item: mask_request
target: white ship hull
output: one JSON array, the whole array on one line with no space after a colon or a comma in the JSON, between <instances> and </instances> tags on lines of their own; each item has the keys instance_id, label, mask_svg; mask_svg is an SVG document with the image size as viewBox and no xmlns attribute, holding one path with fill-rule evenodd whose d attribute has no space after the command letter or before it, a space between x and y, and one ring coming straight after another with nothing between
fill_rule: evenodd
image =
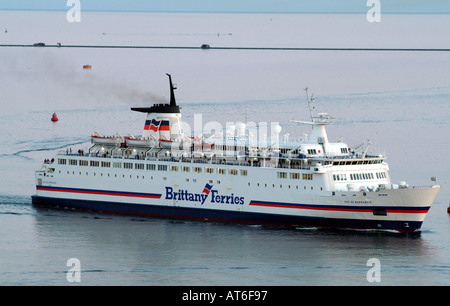
<instances>
[{"instance_id":1,"label":"white ship hull","mask_svg":"<svg viewBox=\"0 0 450 306\"><path fill-rule=\"evenodd\" d=\"M228 165L164 162L132 161L144 165L143 169L147 169L147 164L167 166L167 171L152 170L101 168L64 165L51 174L41 171L36 172L37 190L32 203L119 213L139 214L183 218L203 219L256 224L275 224L303 226L376 229L388 229L402 231L414 231L419 229L432 203L440 190L440 186L402 189L387 189L376 192L350 191L321 191L327 178L327 173L315 175L313 180L308 181L277 178L274 174L274 168L243 167L239 170L247 170L246 175L229 175L229 170L237 168ZM226 169L223 175L205 173L205 168L214 169L215 174L220 169ZM106 162L114 162L113 158L90 158ZM292 170L287 173L311 173L312 171ZM208 193L204 192L206 184L213 186ZM190 172L182 172L182 167L188 167ZM70 159L87 159L74 156ZM178 172L168 170L177 167ZM117 162L128 161L117 158Z\"/></svg>"}]
</instances>

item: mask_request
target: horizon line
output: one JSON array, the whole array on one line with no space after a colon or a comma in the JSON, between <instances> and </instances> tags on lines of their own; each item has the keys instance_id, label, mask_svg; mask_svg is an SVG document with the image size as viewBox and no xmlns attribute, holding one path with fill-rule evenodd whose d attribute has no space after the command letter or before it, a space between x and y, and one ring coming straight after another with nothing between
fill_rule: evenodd
<instances>
[{"instance_id":1,"label":"horizon line","mask_svg":"<svg viewBox=\"0 0 450 306\"><path fill-rule=\"evenodd\" d=\"M322 11L303 12L299 11L295 11L291 12L287 11L213 11L179 10L173 11L151 10L138 10L116 9L108 10L84 9L83 12L87 12L122 13L175 13L216 14L329 14L343 14L341 15L360 14L364 15L368 13L365 11L352 11L344 12ZM382 14L395 15L445 15L450 14L450 12L436 12L432 11L426 12L419 12L409 11L405 12L397 11L390 11L386 12L382 12ZM25 11L48 12L65 12L71 8L65 9L35 9L21 8L23 9L15 8L0 8L0 11Z\"/></svg>"}]
</instances>

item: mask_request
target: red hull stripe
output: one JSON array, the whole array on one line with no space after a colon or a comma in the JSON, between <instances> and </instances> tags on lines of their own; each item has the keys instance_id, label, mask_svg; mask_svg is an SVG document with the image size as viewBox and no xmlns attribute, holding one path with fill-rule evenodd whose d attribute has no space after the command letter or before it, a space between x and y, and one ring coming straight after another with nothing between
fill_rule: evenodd
<instances>
[{"instance_id":1,"label":"red hull stripe","mask_svg":"<svg viewBox=\"0 0 450 306\"><path fill-rule=\"evenodd\" d=\"M53 187L47 186L36 186L37 190L45 191L64 192L70 193L91 194L103 195L118 196L133 197L148 198L152 198L157 199L161 198L161 194L138 193L134 192L113 191L107 190L82 189L76 188Z\"/></svg>"},{"instance_id":2,"label":"red hull stripe","mask_svg":"<svg viewBox=\"0 0 450 306\"><path fill-rule=\"evenodd\" d=\"M430 207L388 207L370 206L366 207L356 206L330 205L318 205L298 204L275 202L255 201L251 201L249 205L257 206L281 208L302 209L316 210L337 211L360 212L373 212L374 209L385 209L386 213L427 213Z\"/></svg>"}]
</instances>

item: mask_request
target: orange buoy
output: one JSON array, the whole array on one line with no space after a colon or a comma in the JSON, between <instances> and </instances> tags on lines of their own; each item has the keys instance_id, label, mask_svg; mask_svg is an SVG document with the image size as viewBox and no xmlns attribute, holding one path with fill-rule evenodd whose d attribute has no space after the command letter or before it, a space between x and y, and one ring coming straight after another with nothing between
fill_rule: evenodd
<instances>
[{"instance_id":1,"label":"orange buoy","mask_svg":"<svg viewBox=\"0 0 450 306\"><path fill-rule=\"evenodd\" d=\"M59 120L56 114L57 113L53 113L51 120L53 122L57 122Z\"/></svg>"}]
</instances>

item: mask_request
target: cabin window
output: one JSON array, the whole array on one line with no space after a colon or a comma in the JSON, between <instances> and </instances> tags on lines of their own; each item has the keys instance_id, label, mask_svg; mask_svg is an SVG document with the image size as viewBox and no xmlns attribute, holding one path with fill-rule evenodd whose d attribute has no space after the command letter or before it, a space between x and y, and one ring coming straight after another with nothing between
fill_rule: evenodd
<instances>
[{"instance_id":1,"label":"cabin window","mask_svg":"<svg viewBox=\"0 0 450 306\"><path fill-rule=\"evenodd\" d=\"M66 159L63 159L59 158L58 160L58 164L66 165Z\"/></svg>"},{"instance_id":2,"label":"cabin window","mask_svg":"<svg viewBox=\"0 0 450 306\"><path fill-rule=\"evenodd\" d=\"M206 173L211 174L215 173L214 172L214 168L206 167Z\"/></svg>"},{"instance_id":3,"label":"cabin window","mask_svg":"<svg viewBox=\"0 0 450 306\"><path fill-rule=\"evenodd\" d=\"M167 171L167 165L158 165L158 171Z\"/></svg>"},{"instance_id":4,"label":"cabin window","mask_svg":"<svg viewBox=\"0 0 450 306\"><path fill-rule=\"evenodd\" d=\"M298 173L290 173L290 178L293 179L300 179L300 174Z\"/></svg>"},{"instance_id":5,"label":"cabin window","mask_svg":"<svg viewBox=\"0 0 450 306\"><path fill-rule=\"evenodd\" d=\"M90 161L90 166L93 167L99 167L99 161Z\"/></svg>"},{"instance_id":6,"label":"cabin window","mask_svg":"<svg viewBox=\"0 0 450 306\"><path fill-rule=\"evenodd\" d=\"M305 180L312 180L313 178L313 174L311 174L303 173L302 175L302 179Z\"/></svg>"},{"instance_id":7,"label":"cabin window","mask_svg":"<svg viewBox=\"0 0 450 306\"><path fill-rule=\"evenodd\" d=\"M88 166L89 164L87 160L80 160L80 164L79 162L80 166Z\"/></svg>"},{"instance_id":8,"label":"cabin window","mask_svg":"<svg viewBox=\"0 0 450 306\"><path fill-rule=\"evenodd\" d=\"M133 163L125 162L124 161L123 166L125 169L133 169Z\"/></svg>"},{"instance_id":9,"label":"cabin window","mask_svg":"<svg viewBox=\"0 0 450 306\"><path fill-rule=\"evenodd\" d=\"M224 168L218 168L218 174L226 174L226 172Z\"/></svg>"},{"instance_id":10,"label":"cabin window","mask_svg":"<svg viewBox=\"0 0 450 306\"><path fill-rule=\"evenodd\" d=\"M146 166L146 170L148 170L155 171L156 169L156 165L152 164L147 164Z\"/></svg>"},{"instance_id":11,"label":"cabin window","mask_svg":"<svg viewBox=\"0 0 450 306\"><path fill-rule=\"evenodd\" d=\"M333 180L336 181L346 181L347 179L347 175L345 174L333 174Z\"/></svg>"},{"instance_id":12,"label":"cabin window","mask_svg":"<svg viewBox=\"0 0 450 306\"><path fill-rule=\"evenodd\" d=\"M241 175L243 176L247 176L247 170L241 170Z\"/></svg>"},{"instance_id":13,"label":"cabin window","mask_svg":"<svg viewBox=\"0 0 450 306\"><path fill-rule=\"evenodd\" d=\"M78 163L79 162L75 159L69 159L69 165L75 165L75 167Z\"/></svg>"},{"instance_id":14,"label":"cabin window","mask_svg":"<svg viewBox=\"0 0 450 306\"><path fill-rule=\"evenodd\" d=\"M183 172L190 172L190 167L186 166L183 166L182 169Z\"/></svg>"},{"instance_id":15,"label":"cabin window","mask_svg":"<svg viewBox=\"0 0 450 306\"><path fill-rule=\"evenodd\" d=\"M202 168L200 167L194 167L194 172L197 173L201 173L202 172Z\"/></svg>"},{"instance_id":16,"label":"cabin window","mask_svg":"<svg viewBox=\"0 0 450 306\"><path fill-rule=\"evenodd\" d=\"M229 169L229 174L232 175L237 175L238 174L238 170L236 169Z\"/></svg>"},{"instance_id":17,"label":"cabin window","mask_svg":"<svg viewBox=\"0 0 450 306\"><path fill-rule=\"evenodd\" d=\"M113 168L122 168L122 163L120 162L113 162Z\"/></svg>"},{"instance_id":18,"label":"cabin window","mask_svg":"<svg viewBox=\"0 0 450 306\"><path fill-rule=\"evenodd\" d=\"M277 172L277 177L279 178L286 179L287 177L287 173L285 172Z\"/></svg>"},{"instance_id":19,"label":"cabin window","mask_svg":"<svg viewBox=\"0 0 450 306\"><path fill-rule=\"evenodd\" d=\"M178 170L178 166L174 165L170 166L170 171L172 171L177 172Z\"/></svg>"},{"instance_id":20,"label":"cabin window","mask_svg":"<svg viewBox=\"0 0 450 306\"><path fill-rule=\"evenodd\" d=\"M101 167L110 167L111 166L111 162L102 161L101 163Z\"/></svg>"},{"instance_id":21,"label":"cabin window","mask_svg":"<svg viewBox=\"0 0 450 306\"><path fill-rule=\"evenodd\" d=\"M135 163L135 169L142 170L144 170L144 164L142 163Z\"/></svg>"}]
</instances>

